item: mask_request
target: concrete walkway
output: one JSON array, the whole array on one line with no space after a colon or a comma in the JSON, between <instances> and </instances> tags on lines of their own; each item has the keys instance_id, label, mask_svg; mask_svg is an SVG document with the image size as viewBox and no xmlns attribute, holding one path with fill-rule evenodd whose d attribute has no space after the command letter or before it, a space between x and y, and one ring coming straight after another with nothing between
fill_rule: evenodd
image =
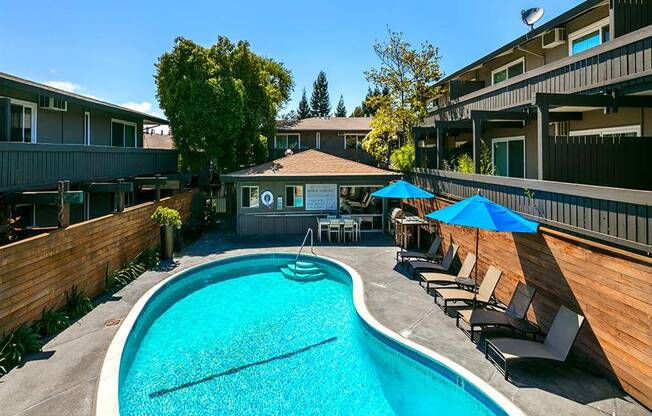
<instances>
[{"instance_id":1,"label":"concrete walkway","mask_svg":"<svg viewBox=\"0 0 652 416\"><path fill-rule=\"evenodd\" d=\"M556 415L652 415L608 380L571 367L549 363L514 366L512 372L513 382L507 382L477 347L455 325L454 319L444 315L442 311L416 282L409 280L395 262L396 249L388 239L378 234L364 234L364 241L356 245L335 244L316 247L315 252L344 262L357 270L365 282L366 302L371 313L387 327L465 366L512 400L529 415L551 416ZM206 234L196 243L186 248L176 261L161 270L148 272L112 296L104 298L93 311L47 343L42 353L31 356L25 365L0 379L1 415L91 415L97 379L106 350L117 328L115 321L124 318L132 306L147 289L171 274L205 261L244 253L282 251L296 252L302 236L289 236L281 238L238 238L216 234Z\"/></svg>"}]
</instances>

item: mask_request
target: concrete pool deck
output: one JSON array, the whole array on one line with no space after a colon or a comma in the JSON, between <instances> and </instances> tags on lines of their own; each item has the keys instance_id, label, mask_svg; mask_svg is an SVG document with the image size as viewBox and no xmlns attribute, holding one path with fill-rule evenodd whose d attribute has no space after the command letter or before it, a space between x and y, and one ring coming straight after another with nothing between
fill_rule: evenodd
<instances>
[{"instance_id":1,"label":"concrete pool deck","mask_svg":"<svg viewBox=\"0 0 652 416\"><path fill-rule=\"evenodd\" d=\"M406 337L443 355L472 371L511 400L528 415L652 415L608 380L573 367L548 363L525 363L513 366L511 382L507 382L494 366L486 360L479 347L472 343L464 333L455 327L455 320L444 315L442 311L416 282L409 280L395 262L395 248L390 240L379 234L365 234L360 244L324 244L315 247L315 252L346 263L358 271L365 283L365 296L368 309L382 324ZM0 401L3 415L91 415L98 376L108 346L117 328L114 321L123 319L137 300L151 287L172 274L205 261L246 253L283 251L296 252L302 236L288 236L272 238L240 238L210 232L179 254L174 264L162 266L160 270L147 272L129 285L113 295L104 297L93 311L48 342L41 353L32 355L22 368L14 369L0 380Z\"/></svg>"}]
</instances>

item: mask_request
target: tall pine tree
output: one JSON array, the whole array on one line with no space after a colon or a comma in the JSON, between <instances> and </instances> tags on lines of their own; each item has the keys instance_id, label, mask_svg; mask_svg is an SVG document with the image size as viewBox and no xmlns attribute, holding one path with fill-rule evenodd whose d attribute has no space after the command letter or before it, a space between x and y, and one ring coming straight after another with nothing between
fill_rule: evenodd
<instances>
[{"instance_id":1,"label":"tall pine tree","mask_svg":"<svg viewBox=\"0 0 652 416\"><path fill-rule=\"evenodd\" d=\"M346 113L347 113L343 98L343 96L341 95L337 106L335 112L335 117L346 117Z\"/></svg>"},{"instance_id":2,"label":"tall pine tree","mask_svg":"<svg viewBox=\"0 0 652 416\"><path fill-rule=\"evenodd\" d=\"M307 118L311 116L311 109L307 99L306 92L305 88L303 88L302 95L299 103L298 106L297 114L299 119L303 119Z\"/></svg>"},{"instance_id":3,"label":"tall pine tree","mask_svg":"<svg viewBox=\"0 0 652 416\"><path fill-rule=\"evenodd\" d=\"M320 71L313 85L313 89L310 104L313 117L328 117L331 112L330 100L328 90L328 82L324 71Z\"/></svg>"}]
</instances>

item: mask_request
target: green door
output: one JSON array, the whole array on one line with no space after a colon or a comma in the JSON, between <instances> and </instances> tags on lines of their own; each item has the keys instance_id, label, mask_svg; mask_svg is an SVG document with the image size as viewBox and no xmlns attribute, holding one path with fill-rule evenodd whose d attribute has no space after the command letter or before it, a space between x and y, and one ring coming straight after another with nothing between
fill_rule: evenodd
<instances>
[{"instance_id":1,"label":"green door","mask_svg":"<svg viewBox=\"0 0 652 416\"><path fill-rule=\"evenodd\" d=\"M493 156L494 170L495 175L503 176L507 176L508 172L508 154L507 156L508 148L508 142L502 141L498 142L494 142Z\"/></svg>"},{"instance_id":2,"label":"green door","mask_svg":"<svg viewBox=\"0 0 652 416\"><path fill-rule=\"evenodd\" d=\"M516 139L514 140L506 140L494 141L493 146L493 161L495 170L494 175L516 177L524 178L524 140L520 139Z\"/></svg>"},{"instance_id":3,"label":"green door","mask_svg":"<svg viewBox=\"0 0 652 416\"><path fill-rule=\"evenodd\" d=\"M514 140L508 142L508 176L513 177L524 178L524 140Z\"/></svg>"}]
</instances>

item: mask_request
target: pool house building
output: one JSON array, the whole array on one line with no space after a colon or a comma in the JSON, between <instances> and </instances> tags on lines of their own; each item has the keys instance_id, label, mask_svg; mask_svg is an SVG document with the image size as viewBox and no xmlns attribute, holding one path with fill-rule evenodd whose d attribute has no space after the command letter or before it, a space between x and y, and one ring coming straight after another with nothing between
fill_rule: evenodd
<instances>
[{"instance_id":1,"label":"pool house building","mask_svg":"<svg viewBox=\"0 0 652 416\"><path fill-rule=\"evenodd\" d=\"M304 232L309 227L316 230L317 218L329 215L350 215L357 220L361 231L382 230L384 209L382 200L372 197L371 193L400 178L401 174L367 165L315 150L307 150L255 166L223 175L222 179L235 194L235 225L238 235L278 235Z\"/></svg>"}]
</instances>

